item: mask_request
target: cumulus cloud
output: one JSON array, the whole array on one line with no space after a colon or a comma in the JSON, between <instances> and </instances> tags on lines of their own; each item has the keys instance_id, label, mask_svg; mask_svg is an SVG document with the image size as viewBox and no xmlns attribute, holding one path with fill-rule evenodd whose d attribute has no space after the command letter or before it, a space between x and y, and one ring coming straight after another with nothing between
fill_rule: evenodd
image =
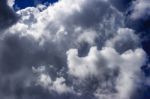
<instances>
[{"instance_id":1,"label":"cumulus cloud","mask_svg":"<svg viewBox=\"0 0 150 99\"><path fill-rule=\"evenodd\" d=\"M137 49L134 51L130 50L121 54L119 54L116 50L112 48L106 47L99 51L98 51L96 47L92 47L86 57L79 57L76 49L72 49L67 52L68 56L68 62L69 74L70 74L82 80L86 79L93 76L97 78L95 79L98 79L99 86L98 84L95 94L101 99L110 99L110 97L114 99L130 99L130 95L135 88L136 86L136 80L141 78L138 78L140 74L140 68L145 62L145 52L141 49ZM117 93L117 97L116 95Z\"/></svg>"},{"instance_id":2,"label":"cumulus cloud","mask_svg":"<svg viewBox=\"0 0 150 99\"><path fill-rule=\"evenodd\" d=\"M40 5L36 7L29 7L18 11L17 13L20 17L17 23L3 31L2 35L0 38L0 96L4 99L9 99L8 95L16 99L40 99L44 97L46 99L86 99L130 99L139 84L138 83L143 76L140 70L141 66L144 65L146 56L144 50L140 46L140 39L133 29L125 28L125 17L120 5L112 3L114 0L61 0L49 6ZM6 89L4 93L2 89ZM3 8L2 11L6 11ZM3 17L7 19L5 15ZM5 83L9 81L10 83Z\"/></svg>"},{"instance_id":3,"label":"cumulus cloud","mask_svg":"<svg viewBox=\"0 0 150 99\"><path fill-rule=\"evenodd\" d=\"M41 39L43 40L48 39L52 41L53 42L63 42L68 41L71 43L67 45L69 45L73 44L73 45L77 44L75 42L77 38L77 42L83 42L94 43L97 36L98 37L102 33L106 31L107 33L108 31L107 36L112 35L112 31L116 31L117 25L122 25L121 21L117 20L121 17L123 19L121 14L107 3L106 1L100 0L101 1L97 0L87 2L84 0L80 1L77 0L73 1L60 1L52 6L49 7L41 12L38 8L27 8L18 12L18 14L22 16L21 20L15 25L14 25L10 31L12 30L12 33L19 33L19 35L21 30L21 35L28 35L32 36L37 40ZM103 11L104 7L107 7L106 11ZM105 27L110 29L108 30L102 29ZM112 26L112 24L116 24L116 26ZM71 9L66 9L69 7ZM48 17L50 18L45 18ZM98 32L97 34L95 33ZM109 34L111 31L110 35Z\"/></svg>"}]
</instances>

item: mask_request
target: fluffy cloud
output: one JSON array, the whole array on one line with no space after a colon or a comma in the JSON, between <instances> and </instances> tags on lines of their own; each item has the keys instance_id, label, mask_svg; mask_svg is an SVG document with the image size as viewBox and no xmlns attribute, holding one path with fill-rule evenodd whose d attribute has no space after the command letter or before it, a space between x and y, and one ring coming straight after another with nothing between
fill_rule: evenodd
<instances>
[{"instance_id":1,"label":"fluffy cloud","mask_svg":"<svg viewBox=\"0 0 150 99\"><path fill-rule=\"evenodd\" d=\"M145 52L141 49L137 49L133 51L131 50L127 50L129 51L122 53L124 54L119 54L117 51L112 48L106 47L99 51L98 51L96 47L92 47L86 57L79 57L76 49L72 49L67 52L68 56L68 62L69 74L82 80L89 78L94 76L98 81L98 83L99 83L95 92L95 95L99 97L101 99L110 99L110 97L114 99L130 99L130 95L136 87L137 80L141 78L139 78L140 72L140 68L145 62Z\"/></svg>"},{"instance_id":2,"label":"fluffy cloud","mask_svg":"<svg viewBox=\"0 0 150 99\"><path fill-rule=\"evenodd\" d=\"M45 39L47 39L52 42L69 42L71 43L67 45L70 46L74 46L81 42L87 42L91 44L95 44L95 39L103 34L107 36L111 36L114 31L115 34L115 29L119 27L116 26L122 26L122 21L118 20L119 18L123 19L121 14L116 10L113 7L109 6L109 3L105 1L101 0L96 0L87 2L84 0L80 1L76 0L72 2L73 1L69 1L65 0L64 1L60 1L52 6L49 7L41 12L38 8L27 8L18 12L18 14L22 16L18 23L15 25L10 29L11 33L18 33L23 36L27 35L31 36L37 40L40 40L41 43L45 41ZM106 7L106 11L102 10ZM108 28L107 31L103 28ZM104 33L107 32L107 35ZM112 25L115 24L117 25Z\"/></svg>"},{"instance_id":3,"label":"fluffy cloud","mask_svg":"<svg viewBox=\"0 0 150 99\"><path fill-rule=\"evenodd\" d=\"M0 39L0 96L4 99L9 99L8 95L14 98L25 99L40 99L44 97L46 99L86 99L93 99L97 98L108 99L130 99L130 98L138 86L138 82L142 77L142 73L139 68L145 63L145 53L140 46L139 38L132 29L126 28L124 21L125 18L118 5L113 4L112 1L104 0L61 0L49 6L40 5L37 7L29 7L18 11L17 13L20 17L17 23L8 29L4 30Z\"/></svg>"}]
</instances>

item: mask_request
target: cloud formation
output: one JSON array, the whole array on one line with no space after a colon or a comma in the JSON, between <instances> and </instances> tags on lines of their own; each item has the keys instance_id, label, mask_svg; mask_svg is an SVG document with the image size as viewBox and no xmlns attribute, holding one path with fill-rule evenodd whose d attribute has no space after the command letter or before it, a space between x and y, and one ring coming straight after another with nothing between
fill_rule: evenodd
<instances>
[{"instance_id":1,"label":"cloud formation","mask_svg":"<svg viewBox=\"0 0 150 99\"><path fill-rule=\"evenodd\" d=\"M134 19L144 18L148 18L150 15L150 1L148 0L137 0L135 1L134 1L132 6L133 8L133 13L131 14L131 18Z\"/></svg>"},{"instance_id":2,"label":"cloud formation","mask_svg":"<svg viewBox=\"0 0 150 99\"><path fill-rule=\"evenodd\" d=\"M16 22L18 18L16 14L14 12L7 4L7 0L0 0L0 31L1 31L7 28Z\"/></svg>"},{"instance_id":3,"label":"cloud formation","mask_svg":"<svg viewBox=\"0 0 150 99\"><path fill-rule=\"evenodd\" d=\"M69 74L70 74L82 80L87 79L90 77L96 77L94 78L98 80L97 90L96 88L95 94L100 98L98 99L109 99L110 97L114 99L130 99L130 95L134 89L135 89L138 78L140 71L140 66L142 66L143 65L145 61L144 56L145 58L145 52L141 49L137 49L134 51L128 50L130 51L125 52L122 54L121 55L118 53L112 48L106 47L104 48L100 51L98 51L96 47L92 47L89 52L87 57L78 57L78 54L76 49L72 49L67 52L68 56L68 62ZM128 85L126 84L127 82L128 84Z\"/></svg>"},{"instance_id":4,"label":"cloud formation","mask_svg":"<svg viewBox=\"0 0 150 99\"><path fill-rule=\"evenodd\" d=\"M15 5L15 0L7 0L7 4L11 7L13 7L14 3Z\"/></svg>"},{"instance_id":5,"label":"cloud formation","mask_svg":"<svg viewBox=\"0 0 150 99\"><path fill-rule=\"evenodd\" d=\"M140 68L146 63L146 54L140 44L140 39L136 32L138 31L126 27L124 13L127 8L127 5L132 1L128 0L124 8L118 4L123 4L124 0L113 2L113 0L61 0L51 5L39 7L30 7L17 11L17 13L20 18L17 23L3 31L0 38L0 96L4 99L39 99L43 98L48 99L89 99L132 99L138 88L143 82L144 76ZM2 1L4 5L0 10L12 13L15 17L16 14L6 5L6 2ZM137 16L142 9L137 5L133 7L134 11L130 16ZM2 23L12 20L13 16L8 16L4 14L0 19L7 19ZM8 23L6 27L10 26Z\"/></svg>"}]
</instances>

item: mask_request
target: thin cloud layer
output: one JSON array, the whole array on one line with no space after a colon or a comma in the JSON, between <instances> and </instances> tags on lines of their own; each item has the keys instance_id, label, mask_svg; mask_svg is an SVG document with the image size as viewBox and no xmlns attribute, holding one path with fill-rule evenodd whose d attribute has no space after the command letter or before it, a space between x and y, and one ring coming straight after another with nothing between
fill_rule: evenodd
<instances>
[{"instance_id":1,"label":"thin cloud layer","mask_svg":"<svg viewBox=\"0 0 150 99\"><path fill-rule=\"evenodd\" d=\"M144 18L148 18L150 15L150 1L148 0L136 0L138 1L134 1L132 5L133 9L133 13L131 14L131 18L135 20L137 19Z\"/></svg>"},{"instance_id":2,"label":"thin cloud layer","mask_svg":"<svg viewBox=\"0 0 150 99\"><path fill-rule=\"evenodd\" d=\"M112 0L61 0L47 7L43 5L36 7L29 7L18 11L17 13L20 18L17 23L3 31L0 38L0 96L4 99L39 99L43 98L48 99L98 99L132 99L143 82L141 79L145 78L141 68L146 62L146 52L141 48L139 36L135 33L138 31L126 27L124 13L127 8L127 6L131 1L129 0L124 8L118 5L126 1L111 3L114 1ZM139 14L142 9L138 8L139 9L134 11L131 16ZM4 18L12 19L7 17L4 14ZM15 15L11 9L9 8L11 12ZM137 9L136 5L133 9ZM4 7L1 11L5 11ZM8 28L11 25L7 25Z\"/></svg>"}]
</instances>

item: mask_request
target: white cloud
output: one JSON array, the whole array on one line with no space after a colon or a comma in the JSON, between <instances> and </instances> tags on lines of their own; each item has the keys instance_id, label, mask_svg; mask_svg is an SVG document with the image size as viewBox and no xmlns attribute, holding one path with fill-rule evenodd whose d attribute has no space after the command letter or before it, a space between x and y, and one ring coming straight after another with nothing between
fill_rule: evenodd
<instances>
[{"instance_id":1,"label":"white cloud","mask_svg":"<svg viewBox=\"0 0 150 99\"><path fill-rule=\"evenodd\" d=\"M65 43L67 46L71 47L79 44L82 42L86 42L90 44L95 44L95 39L99 37L103 38L107 38L113 34L114 34L118 26L123 26L122 20L118 20L119 18L123 19L122 15L117 10L112 7L109 7L109 3L106 1L100 0L96 0L87 2L86 0L76 0L72 1L68 0L62 0L48 7L49 8L41 10L41 8L37 7L38 8L31 7L21 10L17 12L21 17L21 18L18 23L11 28L7 31L6 32L18 34L22 36L30 36L34 38L36 40L43 44L44 41L53 42L61 45ZM104 10L105 6L108 9ZM68 45L67 42L71 42ZM104 29L107 28L109 29Z\"/></svg>"},{"instance_id":2,"label":"white cloud","mask_svg":"<svg viewBox=\"0 0 150 99\"><path fill-rule=\"evenodd\" d=\"M66 80L62 77L58 78L56 78L56 79L53 83L53 85L51 89L59 93L60 94L70 92L68 93L73 92L73 89L72 88L67 86L65 82Z\"/></svg>"},{"instance_id":3,"label":"white cloud","mask_svg":"<svg viewBox=\"0 0 150 99\"><path fill-rule=\"evenodd\" d=\"M51 86L52 82L51 77L50 79L49 75L45 74L42 74L39 76L38 83L45 88L49 88L47 87Z\"/></svg>"},{"instance_id":4,"label":"white cloud","mask_svg":"<svg viewBox=\"0 0 150 99\"><path fill-rule=\"evenodd\" d=\"M145 60L145 54L143 50L138 46L139 42L137 41L139 40L138 36L134 34L134 31L128 28L120 28L124 26L124 19L123 14L119 12L106 0L61 0L56 3L52 5L45 9L44 6L38 6L37 8L31 7L16 12L21 16L19 21L9 29L5 31L5 36L10 34L19 35L19 37L31 38L31 40L39 42L38 50L40 49L40 51L35 50L38 47L29 46L31 47L29 50L40 53L42 48L42 51L48 51L43 54L38 56L48 56L44 58L47 63L54 63L56 65L55 63L60 64L59 68L64 66L65 70L61 76L56 74L59 73L57 66L52 67L58 71L53 71L48 69L44 66L37 68L32 68L34 73L38 73L36 83L46 89L50 91L54 91L59 94L68 93L74 93L73 89L76 89L78 94L78 88L81 94L84 93L89 92L97 97L104 99L128 99L132 93L136 88L136 82L140 77L140 67L144 64ZM84 57L79 57L78 53L78 49L79 45L84 42L90 44L90 49L89 53ZM98 82L95 86L89 79L91 78ZM33 64L39 61L41 57L38 59L33 61ZM86 86L87 88L86 92L83 90ZM67 80L69 79L70 85L68 85ZM79 79L77 79L75 83L74 77ZM91 91L93 87L95 88L93 92ZM63 65L62 66L61 61L63 61ZM67 79L68 76L72 78ZM97 47L92 47L91 46L99 46ZM89 86L86 82L90 83ZM66 73L68 69L68 74ZM82 85L85 87L80 87ZM32 56L30 59L32 60ZM74 83L76 84L74 87ZM53 73L53 75L50 74Z\"/></svg>"},{"instance_id":5,"label":"white cloud","mask_svg":"<svg viewBox=\"0 0 150 99\"><path fill-rule=\"evenodd\" d=\"M15 0L7 0L8 5L11 7L13 7L14 3L15 5Z\"/></svg>"},{"instance_id":6,"label":"white cloud","mask_svg":"<svg viewBox=\"0 0 150 99\"><path fill-rule=\"evenodd\" d=\"M44 88L49 90L51 94L52 91L59 93L57 94L69 93L73 93L73 89L70 87L66 85L66 81L65 78L61 77L55 77L55 80L52 80L51 75L47 74L45 68L47 67L43 66L41 66L37 68L33 67L33 72L38 74L37 83L35 84L42 86Z\"/></svg>"},{"instance_id":7,"label":"white cloud","mask_svg":"<svg viewBox=\"0 0 150 99\"><path fill-rule=\"evenodd\" d=\"M96 47L92 47L86 57L79 57L76 49L72 49L67 52L68 58L68 64L69 74L73 76L78 78L84 82L84 80L88 78L93 76L97 78L99 82L99 86L98 84L97 89L95 92L95 95L99 97L101 99L110 99L108 98L114 96L114 98L112 99L130 99L130 96L132 93L136 88L136 80L141 78L138 78L140 74L141 73L140 68L145 62L145 53L142 49L138 49L134 50L135 51L129 50L127 51L122 54L119 54L115 49L108 47L106 47L101 50L97 50L97 48ZM110 91L114 89L117 90L117 94L115 91ZM118 76L117 74L118 71Z\"/></svg>"},{"instance_id":8,"label":"white cloud","mask_svg":"<svg viewBox=\"0 0 150 99\"><path fill-rule=\"evenodd\" d=\"M82 31L78 38L78 42L87 42L92 45L93 44L96 42L94 41L98 35L97 35L96 31L88 30L86 32L85 30L82 34Z\"/></svg>"}]
</instances>

